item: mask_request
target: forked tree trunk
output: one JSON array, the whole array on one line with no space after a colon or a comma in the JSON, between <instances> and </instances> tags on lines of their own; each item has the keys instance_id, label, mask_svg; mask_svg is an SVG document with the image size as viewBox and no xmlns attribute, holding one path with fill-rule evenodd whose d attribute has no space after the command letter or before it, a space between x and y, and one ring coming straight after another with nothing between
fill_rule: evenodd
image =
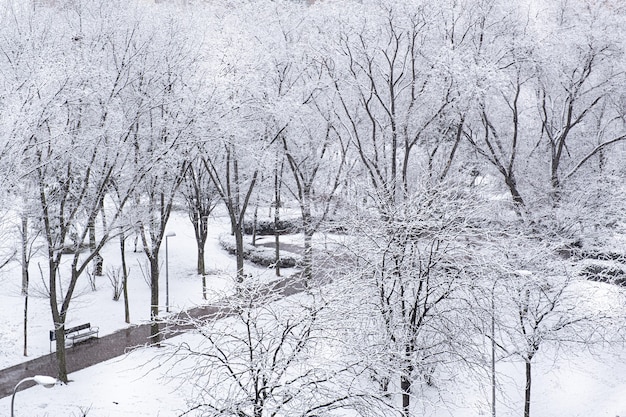
<instances>
[{"instance_id":1,"label":"forked tree trunk","mask_svg":"<svg viewBox=\"0 0 626 417\"><path fill-rule=\"evenodd\" d=\"M239 179L238 162L234 150L234 144L230 147L226 146L226 163L224 171L225 178L223 182L220 178L220 174L210 160L203 158L202 161L227 208L231 224L231 231L235 238L236 250L236 258L237 280L240 284L244 279L243 231L242 226L250 198L258 177L258 169L255 170L250 180L242 202L240 198L240 188L241 184Z\"/></svg>"}]
</instances>

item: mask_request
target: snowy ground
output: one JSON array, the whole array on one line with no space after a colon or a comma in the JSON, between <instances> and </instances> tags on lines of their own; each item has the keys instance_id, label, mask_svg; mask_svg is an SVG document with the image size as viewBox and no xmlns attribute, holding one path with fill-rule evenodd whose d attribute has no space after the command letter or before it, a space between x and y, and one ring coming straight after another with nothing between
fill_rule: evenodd
<instances>
[{"instance_id":1,"label":"snowy ground","mask_svg":"<svg viewBox=\"0 0 626 417\"><path fill-rule=\"evenodd\" d=\"M89 410L88 417L149 416L178 416L185 408L186 391L168 380L164 374L166 369L154 369L159 360L159 349L152 348L140 350L70 375L73 381L69 386L57 386L51 389L36 387L17 393L15 407L20 416L42 417L47 416L82 416L83 411ZM575 360L565 360L538 367L534 384L547 389L535 390L531 415L538 417L617 417L626 415L625 381L622 374L626 367L620 358L614 358L615 363L586 354L577 356ZM485 394L477 391L473 396L450 392L444 401L436 400L436 405L427 408L438 410L429 415L435 417L466 417L491 415ZM507 373L519 376L501 382L509 387L509 395L498 404L498 416L520 416L523 365L509 365ZM8 397L0 400L0 416L8 416L10 402ZM190 335L172 339L172 344L184 338L188 342L195 337Z\"/></svg>"},{"instance_id":2,"label":"snowy ground","mask_svg":"<svg viewBox=\"0 0 626 417\"><path fill-rule=\"evenodd\" d=\"M20 293L21 278L20 265L15 261L0 272L0 301L3 312L3 326L0 332L0 367L4 368L29 359L49 353L49 332L53 327L48 299L45 295L39 264L46 274L46 259L39 256L30 262L31 286L28 309L28 357L23 357L23 332L24 298ZM119 264L119 243L115 241L107 245L103 251L105 276L96 278L97 291L93 292L87 279L82 279L70 306L67 325L69 327L87 322L99 327L101 336L128 326L124 321L124 307L122 299L116 302L112 298L112 287L106 275L106 271ZM194 272L195 256L193 230L183 213L174 215L168 227L168 231L175 231L177 236L169 238L169 277L170 308L175 310L202 303L201 279ZM146 258L139 242L137 254L133 252L133 237L127 240L127 263L130 268L129 285L129 298L131 325L145 323L149 318L150 292L142 270L146 272ZM211 255L207 257L209 269L216 272L206 278L212 287L227 290L231 281L228 275L233 268L229 268L230 258L218 248L216 239L207 244ZM222 219L218 219L211 229L215 236L224 231ZM165 277L163 272L160 300L165 304ZM165 243L161 249L162 272L164 271L165 253ZM64 262L70 262L69 256Z\"/></svg>"},{"instance_id":3,"label":"snowy ground","mask_svg":"<svg viewBox=\"0 0 626 417\"><path fill-rule=\"evenodd\" d=\"M46 259L38 255L30 265L31 287L28 308L28 357L23 357L23 332L24 298L21 294L21 272L19 263L13 262L0 271L0 302L3 320L0 330L0 368L5 368L50 352L49 331L53 328L48 298L45 294L39 265L46 274ZM124 305L122 300L112 301L112 286L105 272L120 265L119 244L116 240L106 245L103 251L105 276L96 277L96 291L92 291L88 279L82 279L70 306L67 328L87 322L99 328L100 336L130 326L124 322ZM169 301L171 313L203 303L201 278L195 273L196 257L196 246L192 226L185 213L176 212L171 217L166 232L175 232L176 236L168 238ZM207 283L214 295L228 294L232 286L235 269L234 259L219 247L218 236L229 231L227 217L219 216L211 219L209 239L206 243ZM143 324L149 320L150 291L144 274L148 272L145 255L141 250L141 241L138 242L138 252L134 252L133 237L128 237L126 244L127 264L130 269L128 285L131 325ZM165 256L166 246L164 241L161 247L161 275L160 292L161 310L165 312L166 293L165 278ZM274 272L248 264L247 268L262 279L273 279ZM64 263L70 262L69 255Z\"/></svg>"},{"instance_id":4,"label":"snowy ground","mask_svg":"<svg viewBox=\"0 0 626 417\"><path fill-rule=\"evenodd\" d=\"M165 378L166 369L154 368L159 360L159 349L145 348L70 375L71 384L50 389L35 387L19 392L16 397L16 415L33 417L80 416L88 410L88 417L149 416L178 416L185 408L186 391ZM562 355L557 362L539 355L535 370L532 412L533 417L626 417L626 353L621 358L614 353L596 351ZM17 264L0 272L0 302L3 318L0 327L0 366L5 367L49 352L48 332L52 327L47 299L31 296L29 308L29 358L22 357L23 298L19 291L20 279L19 268ZM201 282L194 272L195 258L195 244L192 230L185 215L177 212L172 218L168 230L177 232L169 241L170 306L175 310L202 303ZM86 285L74 302L68 326L88 321L100 327L101 335L125 327L122 301L112 301L110 285L106 277L100 277L95 293ZM490 415L488 387L481 387L473 381L466 381L466 390L451 391L438 398L434 395L428 407L433 417L469 417ZM207 278L215 296L230 292L234 262L218 245L218 235L228 230L226 217L217 217L212 222L207 254L208 268L215 272ZM149 290L138 265L145 259L142 253L132 253L132 238L128 246L129 263L131 267L130 290L131 319L134 324L146 323L149 313ZM500 380L507 396L499 399L498 416L521 416L524 369L522 363L498 364L500 371L509 376ZM105 248L104 257L110 263L117 258L118 247L115 243ZM0 417L9 416L10 400L9 396L0 400ZM31 271L33 283L40 282L36 260ZM193 340L194 334L171 339L170 343ZM270 279L274 272L257 268L254 272ZM165 301L165 286L162 280L160 300Z\"/></svg>"}]
</instances>

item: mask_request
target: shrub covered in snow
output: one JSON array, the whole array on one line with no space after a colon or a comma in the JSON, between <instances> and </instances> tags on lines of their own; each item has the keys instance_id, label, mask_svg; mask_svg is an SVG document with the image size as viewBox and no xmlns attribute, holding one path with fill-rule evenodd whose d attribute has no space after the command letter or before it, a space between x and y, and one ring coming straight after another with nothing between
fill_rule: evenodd
<instances>
[{"instance_id":1,"label":"shrub covered in snow","mask_svg":"<svg viewBox=\"0 0 626 417\"><path fill-rule=\"evenodd\" d=\"M244 243L244 259L259 265L270 267L275 267L276 263L275 256L275 251L273 248L254 246L250 244ZM295 267L301 264L301 257L302 256L281 250L278 265L281 268L290 268ZM230 254L235 254L236 250L234 239L229 235L220 235L219 240L220 246Z\"/></svg>"},{"instance_id":2,"label":"shrub covered in snow","mask_svg":"<svg viewBox=\"0 0 626 417\"><path fill-rule=\"evenodd\" d=\"M590 263L581 270L581 275L592 281L605 282L619 285L626 286L626 273L620 265L615 263Z\"/></svg>"},{"instance_id":3,"label":"shrub covered in snow","mask_svg":"<svg viewBox=\"0 0 626 417\"><path fill-rule=\"evenodd\" d=\"M256 225L256 234L260 236L269 235L274 235L277 230L280 235L297 233L301 230L302 224L301 220L297 219L287 219L278 221L278 230L276 229L274 220L257 220ZM249 235L253 234L255 225L254 221L246 221L243 227L244 233Z\"/></svg>"},{"instance_id":4,"label":"shrub covered in snow","mask_svg":"<svg viewBox=\"0 0 626 417\"><path fill-rule=\"evenodd\" d=\"M346 219L333 218L325 220L318 230L328 233L346 233L348 229ZM303 227L302 220L298 218L294 218L290 219L280 220L278 224L278 231L280 235L293 234L301 232ZM266 220L257 220L256 227L256 234L259 236L275 235L276 231L274 221ZM245 221L243 228L245 234L252 235L254 231L255 226L253 221ZM316 218L313 218L313 223L318 223L320 219Z\"/></svg>"}]
</instances>

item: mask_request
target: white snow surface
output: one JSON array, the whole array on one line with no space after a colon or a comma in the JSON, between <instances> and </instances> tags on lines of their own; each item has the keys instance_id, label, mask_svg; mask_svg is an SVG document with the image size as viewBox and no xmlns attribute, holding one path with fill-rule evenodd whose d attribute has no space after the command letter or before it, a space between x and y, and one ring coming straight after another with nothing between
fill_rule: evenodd
<instances>
[{"instance_id":1,"label":"white snow surface","mask_svg":"<svg viewBox=\"0 0 626 417\"><path fill-rule=\"evenodd\" d=\"M38 386L17 392L15 403L15 415L32 417L81 416L87 411L87 417L158 416L165 417L181 415L186 409L186 399L190 391L169 379L166 375L171 368L158 366L161 360L159 348L142 348L92 367L70 374L71 383L48 389ZM534 367L532 417L626 417L626 350L617 353L612 346L610 350L561 354L555 363L549 353L539 356ZM19 265L15 262L0 272L0 301L3 319L0 323L0 366L4 368L49 353L48 331L52 328L47 298L33 294L29 300L29 330L28 357L22 357L23 298L20 294L21 275ZM171 310L175 311L203 303L200 278L195 273L196 252L193 231L185 213L174 213L166 231L174 231L177 236L169 238L169 281ZM125 327L123 301L113 301L111 287L106 277L98 277L97 291L92 291L87 281L72 304L68 327L89 321L100 328L101 336ZM491 415L488 386L481 386L473 380L458 381L458 389L432 395L432 401L428 401L429 391L425 393L424 415L435 417L470 417ZM206 258L210 274L207 279L214 297L230 294L233 282L234 260L219 248L218 236L228 231L228 219L223 216L212 218ZM129 292L132 324L146 323L149 317L149 290L138 265L146 260L143 252L133 253L132 237L127 242L128 263L130 267ZM501 417L522 415L524 363L498 363L498 370L511 376L500 381L505 393L498 401L497 415ZM104 248L105 269L119 260L119 244L115 241ZM31 280L34 288L42 286L37 262L45 261L40 257L31 263ZM247 271L266 279L273 278L273 271L246 265ZM0 398L0 417L9 416L11 397ZM167 343L192 342L199 336L190 334L170 339ZM161 301L165 303L164 273L161 279ZM165 243L160 256L165 263ZM295 242L301 237L293 236Z\"/></svg>"}]
</instances>

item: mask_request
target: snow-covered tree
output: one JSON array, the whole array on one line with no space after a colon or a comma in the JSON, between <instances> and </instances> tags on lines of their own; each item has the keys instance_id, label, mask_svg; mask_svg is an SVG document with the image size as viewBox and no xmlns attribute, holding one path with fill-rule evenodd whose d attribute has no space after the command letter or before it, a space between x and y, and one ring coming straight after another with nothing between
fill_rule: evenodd
<instances>
[{"instance_id":1,"label":"snow-covered tree","mask_svg":"<svg viewBox=\"0 0 626 417\"><path fill-rule=\"evenodd\" d=\"M145 29L149 33L142 33L143 42L138 45L131 44L139 58L134 69L130 87L132 91L132 104L142 110L132 122L133 130L131 137L134 148L133 155L136 166L150 165L137 189L132 208L137 211L136 220L144 251L148 259L151 293L151 338L157 343L159 339L159 281L160 271L159 254L178 189L183 182L190 162L187 158L188 149L194 146L193 125L196 115L194 98L198 92L192 78L199 61L200 51L183 28L181 21L164 15L154 14L155 21Z\"/></svg>"},{"instance_id":2,"label":"snow-covered tree","mask_svg":"<svg viewBox=\"0 0 626 417\"><path fill-rule=\"evenodd\" d=\"M219 196L211 179L199 157L189 163L185 176L184 182L181 188L181 192L184 198L190 220L193 226L197 249L197 273L202 276L202 286L203 296L206 300L206 276L207 272L205 264L205 246L208 236L208 221L219 200Z\"/></svg>"},{"instance_id":3,"label":"snow-covered tree","mask_svg":"<svg viewBox=\"0 0 626 417\"><path fill-rule=\"evenodd\" d=\"M349 136L336 115L338 103L333 82L329 74L330 60L325 56L323 44L328 41L319 35L328 23L318 16L310 18L299 12L301 8L295 8L291 13L280 12L281 17L272 23L276 28L271 31L278 35L270 38L266 47L273 58L272 79L274 94L273 118L278 124L288 126L278 137L277 146L290 175L281 176L282 182L298 203L302 220L302 230L304 237L304 245L302 265L303 273L307 280L312 279L313 257L312 237L322 226L337 205L338 196L346 171L348 148L350 144ZM319 32L310 30L310 26L317 26Z\"/></svg>"},{"instance_id":4,"label":"snow-covered tree","mask_svg":"<svg viewBox=\"0 0 626 417\"><path fill-rule=\"evenodd\" d=\"M372 326L364 333L371 336L366 349L371 349L370 371L383 392L401 397L401 406L397 405L405 417L411 416L418 400L419 387L423 384L436 384L436 371L440 364L456 361L461 355L455 356L457 337L461 334L468 307L462 300L467 298L475 277L476 246L480 244L481 231L473 226L480 198L459 188L446 184L425 183L402 204L391 205L379 218L377 214L364 218L358 223L351 224L359 239L346 246L353 253L355 266L351 268L363 295L363 303L371 303Z\"/></svg>"},{"instance_id":5,"label":"snow-covered tree","mask_svg":"<svg viewBox=\"0 0 626 417\"><path fill-rule=\"evenodd\" d=\"M92 32L84 31L74 36L60 35L69 30L76 21L73 8L64 11L44 10L47 20L31 22L33 30L47 33L45 48L38 47L30 53L39 55L42 64L41 73L25 88L34 90L33 101L39 104L39 111L30 118L32 125L28 139L22 142L24 156L32 165L23 175L33 186L34 197L37 201L37 216L40 220L48 262L46 279L56 340L56 355L60 380L67 382L67 371L65 359L65 325L72 300L79 285L79 278L111 237L126 199L109 213L108 222L101 227L101 234L94 246L84 246L91 226L100 214L110 183L124 167L127 157L126 143L118 138L108 136L105 127L107 119L94 99L90 85L94 70L103 57L99 53L103 49L97 28ZM61 260L70 258L69 272L61 269ZM83 48L83 42L99 48ZM78 14L79 20L85 17Z\"/></svg>"},{"instance_id":6,"label":"snow-covered tree","mask_svg":"<svg viewBox=\"0 0 626 417\"><path fill-rule=\"evenodd\" d=\"M349 133L368 180L380 201L399 202L412 193L412 185L421 170L427 170L439 157L445 165L454 155L454 145L440 146L449 133L442 133L442 120L447 119L447 113L453 102L453 81L439 64L438 47L440 43L430 23L434 16L432 11L424 2L383 2L364 2L363 6L352 5L351 18L343 21L337 30L332 74L339 100L336 110ZM443 129L452 133L459 121L451 117Z\"/></svg>"},{"instance_id":7,"label":"snow-covered tree","mask_svg":"<svg viewBox=\"0 0 626 417\"><path fill-rule=\"evenodd\" d=\"M192 389L186 413L204 416L226 415L243 417L296 416L330 416L338 412L357 412L361 415L384 415L382 401L359 384L358 358L348 357L337 336L342 332L335 316L337 299L321 294L318 289L286 299L281 292L256 283L245 282L236 296L210 306L206 314L197 319L180 315L172 324L194 329L195 336L187 342L170 346L160 357L161 367L170 366L168 373L171 383Z\"/></svg>"},{"instance_id":8,"label":"snow-covered tree","mask_svg":"<svg viewBox=\"0 0 626 417\"><path fill-rule=\"evenodd\" d=\"M604 340L603 327L609 322L605 311L598 307L594 299L600 296L593 286L574 275L567 264L559 257L554 247L537 237L509 229L508 233L501 233L498 239L484 245L485 260L482 264L481 286L485 286L484 292L476 291L476 307L473 318L477 320L477 327L491 342L493 390L499 386L496 362L520 359L524 363L523 406L523 417L530 417L533 370L533 365L540 353L552 360L567 346L578 345L592 350L594 344ZM492 320L486 320L481 311L489 311ZM497 395L492 400L494 409Z\"/></svg>"},{"instance_id":9,"label":"snow-covered tree","mask_svg":"<svg viewBox=\"0 0 626 417\"><path fill-rule=\"evenodd\" d=\"M213 70L210 74L213 83L211 93L220 110L216 113L208 113L203 116L202 121L212 133L208 140L201 142L198 147L205 168L215 185L217 191L228 212L235 243L237 281L242 282L244 278L243 235L243 225L253 192L259 181L268 159L270 145L276 142L286 127L286 122L276 122L270 111L273 88L269 71L271 58L264 53L265 24L260 24L271 14L265 5L252 2L239 7L236 13L232 13L218 23L220 35L213 39L208 47L222 51L221 56L214 57Z\"/></svg>"}]
</instances>

